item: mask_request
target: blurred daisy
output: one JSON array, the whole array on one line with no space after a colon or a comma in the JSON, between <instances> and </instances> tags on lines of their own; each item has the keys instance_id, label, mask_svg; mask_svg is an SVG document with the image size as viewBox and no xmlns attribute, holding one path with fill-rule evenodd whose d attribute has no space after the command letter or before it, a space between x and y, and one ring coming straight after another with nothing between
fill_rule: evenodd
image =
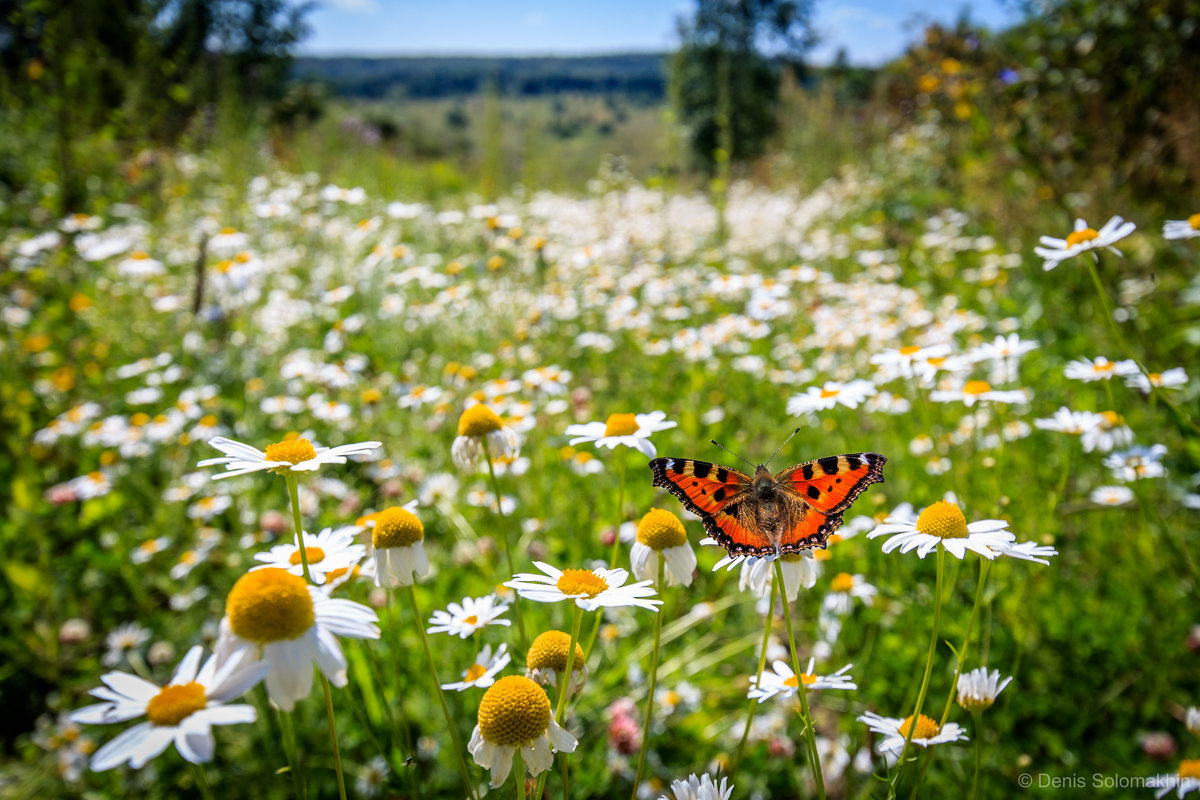
<instances>
[{"instance_id":1,"label":"blurred daisy","mask_svg":"<svg viewBox=\"0 0 1200 800\"><path fill-rule=\"evenodd\" d=\"M550 703L545 691L530 679L520 676L507 676L494 683L486 692L479 706L477 722L467 746L476 764L490 770L490 786L495 789L503 784L511 771L514 755L520 748L523 763L529 774L535 776L553 766L553 751L571 753L576 749L577 740L553 719ZM525 780L524 775L519 775L516 780Z\"/></svg>"},{"instance_id":2,"label":"blurred daisy","mask_svg":"<svg viewBox=\"0 0 1200 800\"><path fill-rule=\"evenodd\" d=\"M509 664L511 658L507 651L507 644L501 644L493 657L491 645L487 645L479 652L472 666L462 673L464 679L458 682L442 684L441 688L447 690L464 691L471 687L485 688L491 686L495 681L496 674Z\"/></svg>"},{"instance_id":3,"label":"blurred daisy","mask_svg":"<svg viewBox=\"0 0 1200 800\"><path fill-rule=\"evenodd\" d=\"M820 574L821 568L820 561L813 557L810 551L781 554L778 558L781 562L785 591L788 602L795 601L801 588L809 589L814 586ZM776 558L772 556L764 557L741 556L736 558L742 561L742 570L739 580L739 590L752 592L761 599L768 599L773 588L774 564ZM765 608L760 608L761 612L765 613Z\"/></svg>"},{"instance_id":4,"label":"blurred daisy","mask_svg":"<svg viewBox=\"0 0 1200 800\"><path fill-rule=\"evenodd\" d=\"M679 711L683 713L693 711L699 707L702 697L699 689L686 681L681 681L672 688L660 687L655 692L655 702L665 715L669 715Z\"/></svg>"},{"instance_id":5,"label":"blurred daisy","mask_svg":"<svg viewBox=\"0 0 1200 800\"><path fill-rule=\"evenodd\" d=\"M355 781L355 789L360 796L367 798L373 798L379 796L383 791L391 774L385 756L377 755L367 762L359 773Z\"/></svg>"},{"instance_id":6,"label":"blurred daisy","mask_svg":"<svg viewBox=\"0 0 1200 800\"><path fill-rule=\"evenodd\" d=\"M220 664L235 658L266 662L270 668L265 677L266 689L272 701L284 711L291 711L296 701L307 696L312 687L314 661L332 684L340 688L347 684L347 661L335 636L369 639L379 639L376 613L368 607L348 600L329 598L318 588L283 569L267 568L246 573L235 583L226 600L226 614L221 621L215 650Z\"/></svg>"},{"instance_id":7,"label":"blurred daisy","mask_svg":"<svg viewBox=\"0 0 1200 800\"><path fill-rule=\"evenodd\" d=\"M507 426L491 408L483 404L477 404L466 409L459 418L458 435L452 443L451 452L452 459L459 468L468 471L473 471L478 461L481 450L486 447L487 454L493 459L514 457L519 454L520 444L519 434L513 429Z\"/></svg>"},{"instance_id":8,"label":"blurred daisy","mask_svg":"<svg viewBox=\"0 0 1200 800\"><path fill-rule=\"evenodd\" d=\"M877 751L883 754L899 755L903 749L905 740L908 736L912 717L902 719L883 717L872 712L868 712L857 718L874 732L884 737L877 747ZM918 716L916 727L912 734L911 743L923 747L929 747L939 744L968 739L964 731L958 724L951 722L940 728L936 721L922 714Z\"/></svg>"},{"instance_id":9,"label":"blurred daisy","mask_svg":"<svg viewBox=\"0 0 1200 800\"><path fill-rule=\"evenodd\" d=\"M830 583L830 590L822 601L822 610L844 616L851 612L856 599L861 601L864 605L869 606L873 605L878 589L866 581L863 575L842 572L835 576Z\"/></svg>"},{"instance_id":10,"label":"blurred daisy","mask_svg":"<svg viewBox=\"0 0 1200 800\"><path fill-rule=\"evenodd\" d=\"M126 762L138 770L173 743L182 757L193 764L212 760L214 748L211 726L254 722L256 718L254 706L224 704L243 694L264 678L269 666L238 657L220 661L214 654L200 667L202 648L196 645L186 654L169 683L161 687L128 673L112 672L101 677L104 686L91 690L90 694L104 702L79 709L70 715L71 722L88 724L103 724L121 722L145 715L147 720L124 731L97 751L90 762L92 771L105 771Z\"/></svg>"},{"instance_id":11,"label":"blurred daisy","mask_svg":"<svg viewBox=\"0 0 1200 800\"><path fill-rule=\"evenodd\" d=\"M1126 482L1140 479L1163 477L1167 472L1161 461L1167 451L1165 445L1155 444L1149 447L1135 446L1125 451L1113 453L1104 459L1104 466L1111 470L1115 479Z\"/></svg>"},{"instance_id":12,"label":"blurred daisy","mask_svg":"<svg viewBox=\"0 0 1200 800\"><path fill-rule=\"evenodd\" d=\"M1124 222L1120 216L1114 216L1099 230L1089 227L1083 219L1076 219L1073 232L1064 239L1047 236L1040 237L1040 241L1043 246L1035 248L1035 253L1044 259L1043 270L1048 271L1054 269L1063 261L1084 252L1103 247L1119 257L1121 253L1111 245L1132 233L1136 227L1133 222Z\"/></svg>"},{"instance_id":13,"label":"blurred daisy","mask_svg":"<svg viewBox=\"0 0 1200 800\"><path fill-rule=\"evenodd\" d=\"M435 610L429 622L430 626L426 632L430 634L445 632L466 639L478 630L490 625L511 626L511 620L499 619L509 608L508 604L501 603L496 595L491 594L480 598L464 597L462 604L453 602L449 603L446 610Z\"/></svg>"},{"instance_id":14,"label":"blurred daisy","mask_svg":"<svg viewBox=\"0 0 1200 800\"><path fill-rule=\"evenodd\" d=\"M412 585L417 577L424 577L429 571L429 561L423 545L424 531L423 524L414 512L417 501L413 501L403 507L395 506L362 518L358 522L371 529L375 561L375 582L377 586L398 587Z\"/></svg>"},{"instance_id":15,"label":"blurred daisy","mask_svg":"<svg viewBox=\"0 0 1200 800\"><path fill-rule=\"evenodd\" d=\"M1177 239L1182 239L1200 237L1200 214L1193 214L1185 220L1170 220L1165 222L1163 228L1163 237L1170 240Z\"/></svg>"},{"instance_id":16,"label":"blurred daisy","mask_svg":"<svg viewBox=\"0 0 1200 800\"><path fill-rule=\"evenodd\" d=\"M930 399L936 402L961 402L969 408L979 401L1009 404L1025 402L1028 398L1028 393L1023 390L995 390L987 381L972 380L965 382L961 388L954 390L939 390L931 392Z\"/></svg>"},{"instance_id":17,"label":"blurred daisy","mask_svg":"<svg viewBox=\"0 0 1200 800\"><path fill-rule=\"evenodd\" d=\"M1000 680L1000 670L994 670L989 673L986 667L980 667L959 676L957 683L957 702L963 708L971 713L991 707L994 703L996 698L1012 680L1011 676Z\"/></svg>"},{"instance_id":18,"label":"blurred daisy","mask_svg":"<svg viewBox=\"0 0 1200 800\"><path fill-rule=\"evenodd\" d=\"M1200 759L1186 759L1181 761L1177 772L1158 775L1149 779L1146 785L1157 787L1156 798L1163 798L1174 790L1176 798L1182 798L1193 791L1200 791Z\"/></svg>"},{"instance_id":19,"label":"blurred daisy","mask_svg":"<svg viewBox=\"0 0 1200 800\"><path fill-rule=\"evenodd\" d=\"M650 598L656 594L649 580L625 585L628 575L627 570L598 568L593 570L574 569L560 570L544 562L535 561L534 565L545 574L519 573L504 585L515 590L519 596L537 602L557 602L572 599L579 608L589 611L602 607L614 607L635 606L655 611L662 601Z\"/></svg>"},{"instance_id":20,"label":"blurred daisy","mask_svg":"<svg viewBox=\"0 0 1200 800\"><path fill-rule=\"evenodd\" d=\"M967 550L993 560L1004 548L1015 540L1015 536L1007 530L1008 523L1002 520L985 520L967 524L964 516L956 504L944 501L938 501L922 511L915 522L890 517L866 536L873 538L886 535L891 537L883 544L883 552L888 553L897 549L903 554L915 549L922 559L940 545L957 558L963 559Z\"/></svg>"},{"instance_id":21,"label":"blurred daisy","mask_svg":"<svg viewBox=\"0 0 1200 800\"><path fill-rule=\"evenodd\" d=\"M310 576L315 584L324 584L329 573L349 570L365 556L366 547L355 542L355 535L359 529L356 525L336 529L326 528L316 535L304 533L303 538ZM291 543L276 545L268 551L256 553L253 558L263 564L252 569L281 568L299 576L304 574L300 551L294 537Z\"/></svg>"},{"instance_id":22,"label":"blurred daisy","mask_svg":"<svg viewBox=\"0 0 1200 800\"><path fill-rule=\"evenodd\" d=\"M877 393L874 384L867 380L856 379L846 383L828 381L821 387L810 386L805 393L796 395L789 399L787 405L787 413L791 415L800 415L831 409L838 404L850 408L855 408L868 397Z\"/></svg>"},{"instance_id":23,"label":"blurred daisy","mask_svg":"<svg viewBox=\"0 0 1200 800\"><path fill-rule=\"evenodd\" d=\"M572 446L585 442L592 442L598 447L613 449L621 445L637 449L649 458L654 458L657 454L656 449L649 439L652 434L675 427L678 423L666 420L666 414L660 410L644 414L622 413L611 414L605 422L592 422L570 425L565 430L566 435L573 437L568 444Z\"/></svg>"},{"instance_id":24,"label":"blurred daisy","mask_svg":"<svg viewBox=\"0 0 1200 800\"><path fill-rule=\"evenodd\" d=\"M1073 411L1064 406L1059 408L1051 418L1042 418L1034 420L1034 426L1039 429L1067 434L1080 435L1090 430L1097 425L1096 415L1092 412L1084 411Z\"/></svg>"},{"instance_id":25,"label":"blurred daisy","mask_svg":"<svg viewBox=\"0 0 1200 800\"><path fill-rule=\"evenodd\" d=\"M1134 492L1126 486L1102 486L1095 489L1090 493L1089 498L1092 503L1104 506L1120 506L1130 504L1134 499Z\"/></svg>"},{"instance_id":26,"label":"blurred daisy","mask_svg":"<svg viewBox=\"0 0 1200 800\"><path fill-rule=\"evenodd\" d=\"M697 562L695 553L689 543L682 523L676 515L669 511L661 509L652 509L643 516L636 526L636 540L630 552L632 570L637 580L657 580L659 558L664 559L665 582L668 586L679 584L690 587Z\"/></svg>"},{"instance_id":27,"label":"blurred daisy","mask_svg":"<svg viewBox=\"0 0 1200 800\"><path fill-rule=\"evenodd\" d=\"M348 456L366 453L381 446L381 442L365 442L342 445L331 448L316 448L306 439L291 439L268 445L264 453L249 445L222 437L218 437L208 441L211 445L226 454L222 457L207 459L198 462L197 466L224 465L228 472L211 476L214 480L243 475L264 470L280 473L291 471L313 471L325 464L346 463Z\"/></svg>"},{"instance_id":28,"label":"blurred daisy","mask_svg":"<svg viewBox=\"0 0 1200 800\"><path fill-rule=\"evenodd\" d=\"M757 699L761 703L772 697L788 698L796 693L801 682L809 690L827 689L852 690L858 688L851 677L847 674L853 665L847 665L833 674L826 676L817 675L814 671L815 660L811 657L804 673L798 677L785 661L777 660L772 663L772 671L763 671L760 681L756 676L751 676L749 680L751 687L747 695L748 699Z\"/></svg>"},{"instance_id":29,"label":"blurred daisy","mask_svg":"<svg viewBox=\"0 0 1200 800\"><path fill-rule=\"evenodd\" d=\"M1140 372L1130 375L1125 378L1127 385L1146 393L1150 392L1151 388L1178 388L1187 384L1188 376L1184 368L1179 367L1166 370L1161 373L1149 373L1148 377Z\"/></svg>"},{"instance_id":30,"label":"blurred daisy","mask_svg":"<svg viewBox=\"0 0 1200 800\"><path fill-rule=\"evenodd\" d=\"M1114 377L1127 377L1139 372L1137 364L1132 360L1124 360L1117 362L1112 362L1101 356L1094 359L1081 359L1069 362L1064 369L1065 377L1086 382L1110 379Z\"/></svg>"},{"instance_id":31,"label":"blurred daisy","mask_svg":"<svg viewBox=\"0 0 1200 800\"><path fill-rule=\"evenodd\" d=\"M719 784L706 773L699 778L693 774L686 780L677 780L672 782L671 787L674 800L730 800L734 786L728 783L728 777L722 777ZM660 796L659 800L673 800L665 794Z\"/></svg>"},{"instance_id":32,"label":"blurred daisy","mask_svg":"<svg viewBox=\"0 0 1200 800\"><path fill-rule=\"evenodd\" d=\"M912 345L906 346L895 349L887 349L870 357L870 363L880 367L880 381L885 382L896 376L910 378L914 376L914 366L917 362L933 358L941 358L950 354L952 348L947 344L938 344L924 347Z\"/></svg>"},{"instance_id":33,"label":"blurred daisy","mask_svg":"<svg viewBox=\"0 0 1200 800\"><path fill-rule=\"evenodd\" d=\"M1108 452L1119 446L1128 446L1133 441L1133 432L1125 423L1123 417L1111 410L1094 414L1089 427L1085 429L1081 435L1081 441L1084 452Z\"/></svg>"},{"instance_id":34,"label":"blurred daisy","mask_svg":"<svg viewBox=\"0 0 1200 800\"><path fill-rule=\"evenodd\" d=\"M106 635L106 645L108 649L101 661L105 666L114 667L126 658L127 653L140 649L151 638L151 632L135 622L128 622L118 626Z\"/></svg>"},{"instance_id":35,"label":"blurred daisy","mask_svg":"<svg viewBox=\"0 0 1200 800\"><path fill-rule=\"evenodd\" d=\"M526 661L526 676L544 686L557 687L560 677L566 668L570 643L570 634L557 630L548 630L538 635L533 641L528 649ZM572 663L572 672L569 690L571 695L577 694L588 681L588 672L582 648L577 641L575 648L575 656Z\"/></svg>"}]
</instances>

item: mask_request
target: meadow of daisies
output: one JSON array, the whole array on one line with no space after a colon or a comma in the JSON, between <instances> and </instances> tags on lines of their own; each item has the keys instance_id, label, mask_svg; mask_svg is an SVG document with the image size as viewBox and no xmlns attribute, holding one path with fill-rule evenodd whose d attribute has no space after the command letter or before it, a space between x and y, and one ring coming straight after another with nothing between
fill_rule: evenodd
<instances>
[{"instance_id":1,"label":"meadow of daisies","mask_svg":"<svg viewBox=\"0 0 1200 800\"><path fill-rule=\"evenodd\" d=\"M1196 619L1200 302L1196 208L1167 219L1067 219L1007 231L937 200L939 129L921 126L898 134L873 158L809 193L736 184L727 200L725 238L707 198L622 182L572 197L530 191L494 202L420 203L275 170L233 182L205 157L172 156L163 178L178 198L152 219L132 204L4 232L3 341L5 630L0 671L7 714L0 791L10 797L525 797L738 798L835 797L1181 796L1200 788L1200 619ZM651 485L651 457L696 458L750 471L710 438L758 464L795 431L771 469L844 453L882 453L885 479L859 496L824 549L764 558L729 558L675 498Z\"/></svg>"}]
</instances>

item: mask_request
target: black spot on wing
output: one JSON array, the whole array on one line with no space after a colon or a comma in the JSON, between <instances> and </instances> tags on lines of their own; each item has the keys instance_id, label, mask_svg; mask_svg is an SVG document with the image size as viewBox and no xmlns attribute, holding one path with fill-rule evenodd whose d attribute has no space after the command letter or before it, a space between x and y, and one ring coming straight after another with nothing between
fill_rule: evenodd
<instances>
[{"instance_id":1,"label":"black spot on wing","mask_svg":"<svg viewBox=\"0 0 1200 800\"><path fill-rule=\"evenodd\" d=\"M807 489L807 494L811 499L816 500L821 497L821 492L816 486L810 485Z\"/></svg>"},{"instance_id":2,"label":"black spot on wing","mask_svg":"<svg viewBox=\"0 0 1200 800\"><path fill-rule=\"evenodd\" d=\"M731 503L722 509L723 513L736 517L740 506L738 503Z\"/></svg>"},{"instance_id":3,"label":"black spot on wing","mask_svg":"<svg viewBox=\"0 0 1200 800\"><path fill-rule=\"evenodd\" d=\"M726 483L728 479L728 470L723 467L718 466L716 470L716 474L715 478L717 482L722 483Z\"/></svg>"},{"instance_id":4,"label":"black spot on wing","mask_svg":"<svg viewBox=\"0 0 1200 800\"><path fill-rule=\"evenodd\" d=\"M713 499L719 502L724 500L726 496L725 488L722 487L717 489L713 494Z\"/></svg>"},{"instance_id":5,"label":"black spot on wing","mask_svg":"<svg viewBox=\"0 0 1200 800\"><path fill-rule=\"evenodd\" d=\"M805 481L811 481L813 477L813 469L811 464L804 464L802 467L802 475Z\"/></svg>"},{"instance_id":6,"label":"black spot on wing","mask_svg":"<svg viewBox=\"0 0 1200 800\"><path fill-rule=\"evenodd\" d=\"M700 461L693 461L693 472L696 477L702 479L706 478L713 467L712 463Z\"/></svg>"},{"instance_id":7,"label":"black spot on wing","mask_svg":"<svg viewBox=\"0 0 1200 800\"><path fill-rule=\"evenodd\" d=\"M836 475L838 472L838 456L829 456L818 459L818 462L817 462L826 475Z\"/></svg>"}]
</instances>

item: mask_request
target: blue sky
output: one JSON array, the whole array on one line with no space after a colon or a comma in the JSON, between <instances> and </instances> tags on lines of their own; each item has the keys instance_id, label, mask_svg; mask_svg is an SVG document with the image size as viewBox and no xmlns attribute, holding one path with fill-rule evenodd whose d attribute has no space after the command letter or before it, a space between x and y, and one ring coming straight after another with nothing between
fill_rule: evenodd
<instances>
[{"instance_id":1,"label":"blue sky","mask_svg":"<svg viewBox=\"0 0 1200 800\"><path fill-rule=\"evenodd\" d=\"M515 54L566 54L669 50L676 44L676 19L694 7L688 0L608 0L602 3L552 2L545 0L509 0L503 3L485 0L324 0L308 17L312 32L300 52L317 55ZM839 47L845 46L853 63L878 64L902 52L924 21L952 22L966 6L977 23L1000 28L1016 19L1010 2L995 0L951 3L910 0L816 0L815 23L825 42L811 55L817 63L829 62Z\"/></svg>"}]
</instances>

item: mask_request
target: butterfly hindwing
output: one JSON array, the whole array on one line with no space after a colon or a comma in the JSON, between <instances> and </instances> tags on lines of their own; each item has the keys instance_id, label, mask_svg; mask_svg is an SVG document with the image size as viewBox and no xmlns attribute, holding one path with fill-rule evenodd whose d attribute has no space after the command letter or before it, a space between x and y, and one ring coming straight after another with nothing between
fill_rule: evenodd
<instances>
[{"instance_id":1,"label":"butterfly hindwing","mask_svg":"<svg viewBox=\"0 0 1200 800\"><path fill-rule=\"evenodd\" d=\"M768 540L745 516L744 501L751 484L749 477L735 470L699 460L680 458L656 458L649 463L653 476L653 485L667 489L690 511L699 516L707 532L730 552L744 553L774 551Z\"/></svg>"}]
</instances>

